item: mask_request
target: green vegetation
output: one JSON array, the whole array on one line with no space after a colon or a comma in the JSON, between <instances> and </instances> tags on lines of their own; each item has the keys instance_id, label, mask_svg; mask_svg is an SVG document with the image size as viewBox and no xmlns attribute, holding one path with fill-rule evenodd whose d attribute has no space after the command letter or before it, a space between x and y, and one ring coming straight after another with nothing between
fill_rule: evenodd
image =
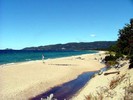
<instances>
[{"instance_id":1,"label":"green vegetation","mask_svg":"<svg viewBox=\"0 0 133 100\"><path fill-rule=\"evenodd\" d=\"M115 61L116 59L116 57L110 54L110 55L105 57L105 61L107 62L108 61Z\"/></svg>"},{"instance_id":2,"label":"green vegetation","mask_svg":"<svg viewBox=\"0 0 133 100\"><path fill-rule=\"evenodd\" d=\"M112 66L116 65L117 64L118 64L117 60L116 62L117 58L116 54L112 53L110 53L110 55L105 57L105 59L104 59L107 65Z\"/></svg>"},{"instance_id":3,"label":"green vegetation","mask_svg":"<svg viewBox=\"0 0 133 100\"><path fill-rule=\"evenodd\" d=\"M124 28L119 30L118 39L115 45L113 45L109 48L110 56L106 56L105 59L105 61L109 62L113 61L111 62L117 61L115 60L121 57L121 58L125 57L122 55L126 55L128 59L129 57L130 61L130 65L129 68L133 68L133 19L131 19L130 22L130 24L127 24L123 27ZM115 55L111 55L113 54L110 52L115 52Z\"/></svg>"},{"instance_id":4,"label":"green vegetation","mask_svg":"<svg viewBox=\"0 0 133 100\"><path fill-rule=\"evenodd\" d=\"M75 43L77 42L71 43L61 44L49 45L45 46L33 47L27 47L22 50L48 50L57 51L61 51L76 50L108 50L106 49L110 47L110 46L115 44L117 42L115 41L96 41L94 42L85 42Z\"/></svg>"}]
</instances>

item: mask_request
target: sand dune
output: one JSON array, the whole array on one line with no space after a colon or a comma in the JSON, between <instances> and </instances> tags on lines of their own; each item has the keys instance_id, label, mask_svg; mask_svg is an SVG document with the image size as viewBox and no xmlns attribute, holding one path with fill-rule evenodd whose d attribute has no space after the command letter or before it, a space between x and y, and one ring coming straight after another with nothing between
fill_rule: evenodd
<instances>
[{"instance_id":1,"label":"sand dune","mask_svg":"<svg viewBox=\"0 0 133 100\"><path fill-rule=\"evenodd\" d=\"M86 100L88 99L84 99L89 95L92 95L88 97L92 97L91 96L93 97L90 99L93 100L92 98L94 97L98 98L102 98L102 100L132 100L130 99L129 98L129 96L132 96L132 94L129 94L128 96L128 99L124 99L125 94L126 92L126 96L128 94L125 89L128 88L129 84L130 83L131 83L130 85L133 85L133 69L128 69L129 64L128 61L121 61L121 63L122 63L126 62L127 64L119 69L112 68L109 70L105 72L101 75L98 75L93 78L87 83L85 87L80 90L72 99L73 100ZM117 71L120 71L120 74L112 74L104 75L104 73L115 72ZM111 88L111 86L114 86L114 88ZM133 87L132 90L130 91L133 91Z\"/></svg>"}]
</instances>

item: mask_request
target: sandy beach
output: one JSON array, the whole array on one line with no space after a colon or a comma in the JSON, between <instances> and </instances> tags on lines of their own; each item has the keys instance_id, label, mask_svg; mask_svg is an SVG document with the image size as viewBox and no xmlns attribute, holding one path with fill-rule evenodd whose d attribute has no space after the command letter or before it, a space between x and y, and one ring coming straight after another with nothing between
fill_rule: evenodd
<instances>
[{"instance_id":1,"label":"sandy beach","mask_svg":"<svg viewBox=\"0 0 133 100\"><path fill-rule=\"evenodd\" d=\"M132 93L133 89L133 69L128 70L129 62L128 60L123 60L125 61L120 61L121 64L126 63L124 66L118 69L112 68L109 70L100 75L97 75L88 82L84 88L83 88L76 94L75 95L72 99L73 100L94 100L94 98L98 98L95 100L132 100L131 97L133 98L133 91ZM118 74L112 74L104 75L104 73L116 72L117 71L121 72Z\"/></svg>"},{"instance_id":2,"label":"sandy beach","mask_svg":"<svg viewBox=\"0 0 133 100\"><path fill-rule=\"evenodd\" d=\"M88 54L76 56L66 57L62 58L52 59L45 60L45 64L41 61L34 61L19 63L8 65L1 65L0 68L0 94L1 100L22 100L26 100L39 94L40 94L45 91L48 90L53 87L64 83L74 79L79 75L84 72L91 71L99 70L101 68L105 67L105 65L100 63L100 59L105 57L103 56L105 56L104 52L100 52L96 54Z\"/></svg>"}]
</instances>

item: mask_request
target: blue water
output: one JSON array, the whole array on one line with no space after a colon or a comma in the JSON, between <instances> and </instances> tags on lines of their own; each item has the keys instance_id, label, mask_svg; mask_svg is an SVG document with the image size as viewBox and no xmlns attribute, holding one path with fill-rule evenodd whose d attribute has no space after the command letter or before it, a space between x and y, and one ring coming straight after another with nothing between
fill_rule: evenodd
<instances>
[{"instance_id":1,"label":"blue water","mask_svg":"<svg viewBox=\"0 0 133 100\"><path fill-rule=\"evenodd\" d=\"M92 50L88 51L31 51L15 50L0 50L0 65L2 64L13 63L22 62L34 60L41 60L42 58L42 53L45 57L45 59L54 58L65 57L77 55L86 54L96 53L96 51L90 51Z\"/></svg>"},{"instance_id":2,"label":"blue water","mask_svg":"<svg viewBox=\"0 0 133 100\"><path fill-rule=\"evenodd\" d=\"M31 100L41 100L41 98L47 98L47 96L51 95L49 94L54 94L54 98L56 98L58 100L64 100L64 99L68 100L78 91L88 82L89 79L90 81L91 77L97 72L88 72L84 73L80 75L75 79L69 82L65 83L60 86L55 87L50 90L39 95L35 97L30 99Z\"/></svg>"},{"instance_id":3,"label":"blue water","mask_svg":"<svg viewBox=\"0 0 133 100\"><path fill-rule=\"evenodd\" d=\"M41 100L41 98L48 98L46 97L51 95L49 94L53 94L54 95L54 99L55 98L58 100L62 100L66 99L67 100L71 100L69 99L73 97L72 96L76 93L84 86L85 86L86 83L91 79L94 74L98 72L99 71L95 71L93 72L86 72L80 75L75 79L71 81L68 82L56 87L54 87L48 91L41 94L35 97L30 99L31 100ZM105 67L100 70L105 71L107 70L107 67Z\"/></svg>"}]
</instances>

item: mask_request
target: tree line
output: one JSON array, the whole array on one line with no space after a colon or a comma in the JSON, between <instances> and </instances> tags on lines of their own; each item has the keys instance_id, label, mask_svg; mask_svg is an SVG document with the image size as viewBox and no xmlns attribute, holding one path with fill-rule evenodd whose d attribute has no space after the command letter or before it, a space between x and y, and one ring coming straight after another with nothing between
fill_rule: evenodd
<instances>
[{"instance_id":1,"label":"tree line","mask_svg":"<svg viewBox=\"0 0 133 100\"><path fill-rule=\"evenodd\" d=\"M116 60L116 59L124 56L125 54L127 58L131 60L130 61L129 69L132 68L133 68L133 19L130 19L130 23L129 24L125 24L125 26L121 29L119 29L118 40L117 38L116 44L111 46L109 49L110 52L113 52L111 51L115 52L115 55L113 55L109 54L111 55L106 57L105 56L106 60L110 61L108 60Z\"/></svg>"}]
</instances>

